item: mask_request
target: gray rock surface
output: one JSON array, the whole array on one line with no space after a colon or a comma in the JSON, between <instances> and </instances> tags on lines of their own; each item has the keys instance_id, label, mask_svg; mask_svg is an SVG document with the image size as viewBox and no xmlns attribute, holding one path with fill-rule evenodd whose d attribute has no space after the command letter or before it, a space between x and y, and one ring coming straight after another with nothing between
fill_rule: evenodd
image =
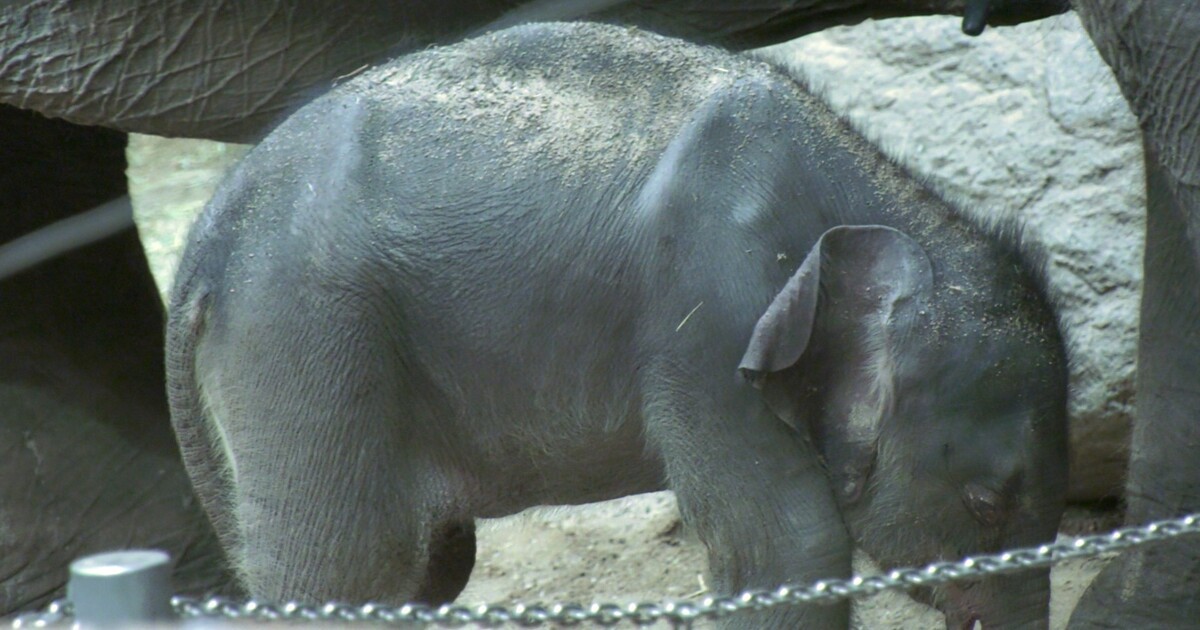
<instances>
[{"instance_id":1,"label":"gray rock surface","mask_svg":"<svg viewBox=\"0 0 1200 630\"><path fill-rule=\"evenodd\" d=\"M1127 453L1128 430L1132 414L1145 201L1140 147L1136 124L1111 75L1073 14L1011 28L991 29L975 40L960 35L957 19L923 18L881 21L827 31L763 51L765 55L805 78L860 130L970 213L980 216L1016 215L1027 225L1027 236L1048 250L1050 290L1059 305L1073 357L1071 411L1072 433L1071 498L1094 499L1120 492Z\"/></svg>"}]
</instances>

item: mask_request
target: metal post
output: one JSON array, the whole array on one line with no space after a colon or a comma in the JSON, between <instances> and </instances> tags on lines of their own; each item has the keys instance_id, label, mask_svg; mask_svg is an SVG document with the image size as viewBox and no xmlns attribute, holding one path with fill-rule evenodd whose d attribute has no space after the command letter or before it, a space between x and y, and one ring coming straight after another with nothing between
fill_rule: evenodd
<instances>
[{"instance_id":1,"label":"metal post","mask_svg":"<svg viewBox=\"0 0 1200 630\"><path fill-rule=\"evenodd\" d=\"M167 553L156 550L132 550L98 554L77 559L71 564L67 595L72 604L77 625L83 629L147 624L171 619L174 615L170 602L172 587L170 582L171 560Z\"/></svg>"}]
</instances>

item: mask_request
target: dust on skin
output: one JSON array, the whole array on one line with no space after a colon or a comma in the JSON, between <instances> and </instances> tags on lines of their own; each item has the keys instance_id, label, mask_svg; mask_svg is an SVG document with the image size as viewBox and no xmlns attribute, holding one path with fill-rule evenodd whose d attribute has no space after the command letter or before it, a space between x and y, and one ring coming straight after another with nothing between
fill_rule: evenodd
<instances>
[{"instance_id":1,"label":"dust on skin","mask_svg":"<svg viewBox=\"0 0 1200 630\"><path fill-rule=\"evenodd\" d=\"M460 604L531 602L653 601L703 596L707 591L702 579L705 552L697 539L678 526L678 514L671 494L663 492L572 508L537 508L512 517L482 520L478 535L477 564L467 587L457 600ZM189 225L218 183L211 173L232 167L246 151L244 146L133 135L129 147L131 192L142 240L159 244L148 253L156 278L166 282L159 289L166 292ZM943 628L941 614L898 593L885 593L855 604L855 628ZM1065 562L1052 571L1051 629L1064 628L1071 608L1106 560ZM1108 511L1097 515L1075 509L1064 518L1063 530L1075 535L1103 531L1119 524ZM874 572L862 554L856 555L855 570L862 575Z\"/></svg>"},{"instance_id":2,"label":"dust on skin","mask_svg":"<svg viewBox=\"0 0 1200 630\"><path fill-rule=\"evenodd\" d=\"M678 516L670 493L656 493L574 508L535 509L513 517L485 520L479 532L478 563L466 590L458 603L562 601L654 601L664 598L696 597L706 593L701 576L705 558L700 543L678 527ZM218 179L211 174L232 165L246 149L204 142L172 140L135 136L130 143L130 176L135 212L144 240L158 244L150 249L151 263L165 293L191 219L210 195ZM638 74L627 69L577 86L578 91L555 94L533 92L521 95L522 111L492 112L485 117L496 123L537 126L543 129L555 129L554 109L565 100L584 100L603 107L603 101L588 97L589 90L604 91L604 80L628 80ZM937 628L945 625L940 614L899 594L885 594L856 605L857 627ZM1065 563L1053 571L1052 628L1063 628L1069 611L1103 561ZM416 86L430 99L473 98L471 87L487 79L480 70L472 78L449 85ZM727 68L713 67L708 85L694 86L698 96L727 82ZM594 143L613 142L611 137L589 135L589 129L574 129L579 140ZM401 76L375 76L366 71L351 80L398 80ZM909 183L899 194L923 194L916 185ZM532 150L547 152L559 150L555 146L534 144ZM860 556L855 567L861 573L872 572ZM498 104L480 101L479 114ZM636 143L623 150L638 151ZM828 124L842 124L832 117ZM597 116L614 114L598 111Z\"/></svg>"}]
</instances>

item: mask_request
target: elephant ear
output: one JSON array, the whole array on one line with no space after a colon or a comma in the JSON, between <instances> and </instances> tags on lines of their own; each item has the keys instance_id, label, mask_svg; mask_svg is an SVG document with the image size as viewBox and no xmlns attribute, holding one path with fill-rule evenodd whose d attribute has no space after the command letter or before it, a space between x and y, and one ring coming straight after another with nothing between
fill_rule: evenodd
<instances>
[{"instance_id":1,"label":"elephant ear","mask_svg":"<svg viewBox=\"0 0 1200 630\"><path fill-rule=\"evenodd\" d=\"M883 226L838 226L825 232L759 319L738 369L741 375L761 390L772 412L796 429L800 415L799 373L791 369L814 343L824 344L821 367L834 379L852 379L832 384L839 397L828 416L811 428L844 500L853 501L860 495L873 464L880 423L890 403L897 346L915 330L922 313L929 313L932 293L932 268L925 250L903 232ZM816 332L821 330L825 338L813 339Z\"/></svg>"},{"instance_id":2,"label":"elephant ear","mask_svg":"<svg viewBox=\"0 0 1200 630\"><path fill-rule=\"evenodd\" d=\"M923 248L902 232L885 226L837 226L825 232L810 251L801 265L778 294L758 321L738 369L742 376L760 387L768 374L782 371L797 363L807 348L816 323L818 300L823 286L829 300L835 300L841 313L860 320L873 319L892 329L908 328L917 311L913 306L927 306L932 290L932 268Z\"/></svg>"},{"instance_id":3,"label":"elephant ear","mask_svg":"<svg viewBox=\"0 0 1200 630\"><path fill-rule=\"evenodd\" d=\"M784 370L797 362L807 347L815 322L821 273L820 264L823 245L831 232L827 231L810 251L801 265L778 294L757 322L745 353L739 365L739 373L756 387L761 388L767 374Z\"/></svg>"}]
</instances>

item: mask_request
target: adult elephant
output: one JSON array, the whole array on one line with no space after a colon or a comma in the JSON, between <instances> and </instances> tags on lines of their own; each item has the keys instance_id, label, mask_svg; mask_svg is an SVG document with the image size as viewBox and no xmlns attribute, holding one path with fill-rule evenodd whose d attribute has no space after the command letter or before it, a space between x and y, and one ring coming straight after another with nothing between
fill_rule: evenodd
<instances>
[{"instance_id":1,"label":"adult elephant","mask_svg":"<svg viewBox=\"0 0 1200 630\"><path fill-rule=\"evenodd\" d=\"M1123 92L1138 118L1143 132L1148 206L1143 292L1138 357L1138 417L1134 428L1127 485L1127 521L1132 524L1200 511L1200 460L1195 451L1200 443L1200 3L1169 0L1076 0L1075 5L1097 48L1114 71ZM1126 553L1111 563L1092 585L1072 617L1072 628L1194 627L1200 618L1200 540L1190 537Z\"/></svg>"},{"instance_id":2,"label":"adult elephant","mask_svg":"<svg viewBox=\"0 0 1200 630\"><path fill-rule=\"evenodd\" d=\"M357 2L352 12L335 0L286 0L270 3L169 3L132 0L120 7L95 1L32 0L0 7L0 170L6 175L0 193L0 383L13 397L0 410L0 453L7 453L0 484L0 532L19 532L0 540L0 575L0 615L41 603L60 593L68 557L114 545L164 544L189 561L180 588L214 588L228 583L219 554L212 553L210 528L196 516L166 424L161 357L161 307L139 242L129 222L102 225L92 246L47 263L25 255L38 241L9 248L23 234L124 195L123 134L108 130L253 142L289 112L343 77L389 55L458 39L467 34L520 21L585 17L635 23L661 31L741 48L770 44L829 26L873 18L936 13L964 14L964 31L1033 19L1065 10L1066 0L729 0L721 2L584 0ZM36 546L17 546L31 528L45 535ZM33 549L61 549L60 555L38 556ZM73 122L53 122L19 109ZM112 535L84 536L97 528ZM26 511L14 517L13 504ZM72 227L89 232L86 222Z\"/></svg>"},{"instance_id":3,"label":"adult elephant","mask_svg":"<svg viewBox=\"0 0 1200 630\"><path fill-rule=\"evenodd\" d=\"M78 248L0 283L0 616L37 605L61 593L68 563L79 554L132 545L160 547L178 558L177 587L192 591L219 589L231 583L216 538L193 495L166 418L162 334L165 317L135 230L116 224L116 232L102 241ZM0 243L65 218L112 229L111 215L122 213L121 203L107 205L97 213L79 214L124 193L125 137L116 131L83 127L0 105L0 138L22 140L0 144L0 205L6 213L0 221ZM6 253L20 254L20 239Z\"/></svg>"}]
</instances>

